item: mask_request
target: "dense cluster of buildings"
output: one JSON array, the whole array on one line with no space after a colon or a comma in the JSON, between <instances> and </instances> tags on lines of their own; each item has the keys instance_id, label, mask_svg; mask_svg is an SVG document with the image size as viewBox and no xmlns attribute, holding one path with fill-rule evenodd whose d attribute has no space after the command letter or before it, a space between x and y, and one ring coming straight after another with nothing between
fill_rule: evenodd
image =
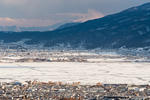
<instances>
[{"instance_id":1,"label":"dense cluster of buildings","mask_svg":"<svg viewBox=\"0 0 150 100\"><path fill-rule=\"evenodd\" d=\"M98 83L95 85L80 85L80 82L78 82L70 84L63 84L60 82L46 82L48 83L43 82L33 81L34 82L28 81L24 82L26 83L15 82L5 83L7 82L0 83L0 100L150 100L150 86L148 85L137 85L117 84L104 84Z\"/></svg>"}]
</instances>

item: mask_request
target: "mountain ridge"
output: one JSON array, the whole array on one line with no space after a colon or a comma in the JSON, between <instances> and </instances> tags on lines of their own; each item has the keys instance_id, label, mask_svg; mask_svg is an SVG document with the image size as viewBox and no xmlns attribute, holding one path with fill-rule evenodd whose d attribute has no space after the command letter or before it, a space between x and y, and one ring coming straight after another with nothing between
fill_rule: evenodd
<instances>
[{"instance_id":1,"label":"mountain ridge","mask_svg":"<svg viewBox=\"0 0 150 100\"><path fill-rule=\"evenodd\" d=\"M87 49L102 48L112 49L113 48L119 48L123 47L130 48L147 47L150 46L150 3L147 3L140 6L133 7L118 13L106 16L102 18L97 19L88 21L74 26L68 27L63 28L58 30L43 32L27 32L15 33L17 32L11 33L0 33L0 40L2 40L5 42L13 42L20 41L23 39L30 39L24 43L29 45L34 44L42 44L46 47L61 46L59 45L67 46L71 46L72 48L76 48L82 46L82 47Z\"/></svg>"}]
</instances>

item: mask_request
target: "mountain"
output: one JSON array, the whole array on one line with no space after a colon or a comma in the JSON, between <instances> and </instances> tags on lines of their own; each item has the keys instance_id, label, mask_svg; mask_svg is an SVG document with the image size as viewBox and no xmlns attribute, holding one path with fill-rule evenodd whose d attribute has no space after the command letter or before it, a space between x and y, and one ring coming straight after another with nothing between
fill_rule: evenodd
<instances>
[{"instance_id":1,"label":"mountain","mask_svg":"<svg viewBox=\"0 0 150 100\"><path fill-rule=\"evenodd\" d=\"M29 31L38 31L42 32L45 31L49 31L57 29L58 27L62 25L62 23L60 23L56 24L47 26L33 27L26 27L12 26L0 26L0 31L9 32L16 32Z\"/></svg>"},{"instance_id":2,"label":"mountain","mask_svg":"<svg viewBox=\"0 0 150 100\"><path fill-rule=\"evenodd\" d=\"M0 40L2 40L4 44L5 43L13 43L18 41L27 40L23 43L30 45L37 44L43 44L44 47L53 47L55 46L70 47L74 48L83 47L87 49L102 48L106 48L108 49L125 47L128 48L132 48L149 47L150 45L150 3L147 3L140 6L130 8L121 12L111 15L106 16L102 18L97 19L88 21L84 23L81 23L77 25L63 28L58 30L43 32L6 32L8 33L1 32L0 35Z\"/></svg>"},{"instance_id":3,"label":"mountain","mask_svg":"<svg viewBox=\"0 0 150 100\"><path fill-rule=\"evenodd\" d=\"M17 27L15 26L0 26L0 31L14 31L14 32L18 31Z\"/></svg>"},{"instance_id":4,"label":"mountain","mask_svg":"<svg viewBox=\"0 0 150 100\"><path fill-rule=\"evenodd\" d=\"M62 25L57 28L57 30L58 30L70 27L80 24L80 22L73 22L71 23L67 23Z\"/></svg>"}]
</instances>

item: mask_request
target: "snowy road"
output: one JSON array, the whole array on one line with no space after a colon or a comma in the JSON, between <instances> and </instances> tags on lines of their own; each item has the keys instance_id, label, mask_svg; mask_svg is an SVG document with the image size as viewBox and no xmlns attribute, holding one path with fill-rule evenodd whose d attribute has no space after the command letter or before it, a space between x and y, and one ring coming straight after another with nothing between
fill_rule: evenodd
<instances>
[{"instance_id":1,"label":"snowy road","mask_svg":"<svg viewBox=\"0 0 150 100\"><path fill-rule=\"evenodd\" d=\"M53 81L72 82L79 82L79 81L83 84L94 84L98 82L107 83L120 83L125 84L123 83L134 84L149 84L150 82L150 63L145 63L129 62L111 63L113 62L90 63L70 62L53 62L51 63L0 63L0 81L12 81L16 80L21 81L31 80L48 81Z\"/></svg>"}]
</instances>

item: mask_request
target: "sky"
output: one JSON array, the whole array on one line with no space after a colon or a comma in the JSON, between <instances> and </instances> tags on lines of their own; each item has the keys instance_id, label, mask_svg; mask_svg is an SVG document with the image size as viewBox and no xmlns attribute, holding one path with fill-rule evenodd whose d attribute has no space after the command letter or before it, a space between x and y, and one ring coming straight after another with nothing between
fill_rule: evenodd
<instances>
[{"instance_id":1,"label":"sky","mask_svg":"<svg viewBox=\"0 0 150 100\"><path fill-rule=\"evenodd\" d=\"M93 19L100 18L107 15L119 12L128 8L135 6L140 5L144 3L150 2L150 0L0 0L0 26L16 26L33 27L42 26L53 25L58 23L77 22L82 22Z\"/></svg>"}]
</instances>

